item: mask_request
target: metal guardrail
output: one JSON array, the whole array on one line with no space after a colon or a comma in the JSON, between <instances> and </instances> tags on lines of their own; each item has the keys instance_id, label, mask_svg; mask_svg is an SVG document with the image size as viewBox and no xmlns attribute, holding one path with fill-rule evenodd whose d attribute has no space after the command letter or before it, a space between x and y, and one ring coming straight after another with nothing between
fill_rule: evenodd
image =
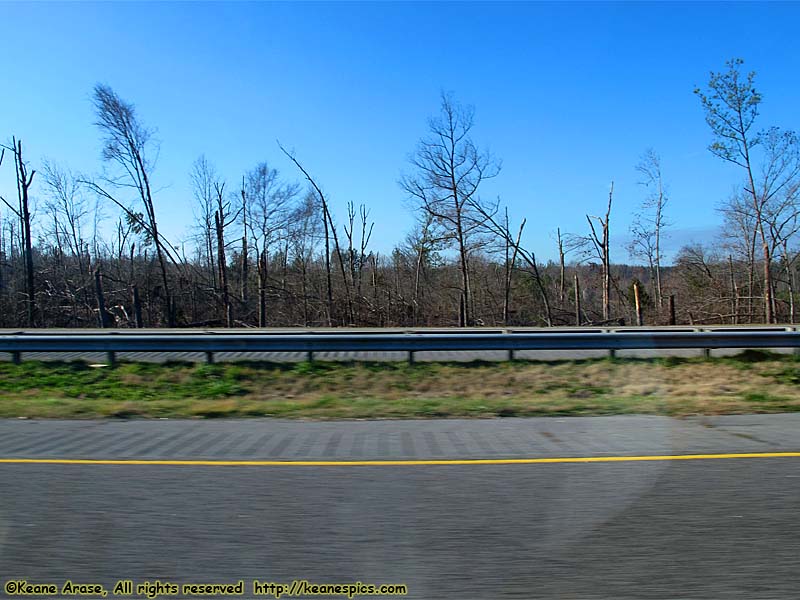
<instances>
[{"instance_id":1,"label":"metal guardrail","mask_svg":"<svg viewBox=\"0 0 800 600\"><path fill-rule=\"evenodd\" d=\"M510 330L498 332L436 333L414 331L385 333L376 332L342 333L331 332L283 333L208 331L201 333L139 333L115 331L100 333L75 333L19 332L0 335L0 352L11 352L14 362L21 362L22 352L106 352L109 362L114 364L116 352L204 352L208 362L213 362L215 352L304 352L311 361L315 352L347 351L354 352L397 351L407 352L410 362L414 361L414 353L422 351L472 351L505 350L511 360L517 350L608 350L612 357L618 349L702 349L707 356L712 349L800 348L800 333L791 327L771 328L766 327L750 329L692 329L566 330L531 331Z\"/></svg>"}]
</instances>

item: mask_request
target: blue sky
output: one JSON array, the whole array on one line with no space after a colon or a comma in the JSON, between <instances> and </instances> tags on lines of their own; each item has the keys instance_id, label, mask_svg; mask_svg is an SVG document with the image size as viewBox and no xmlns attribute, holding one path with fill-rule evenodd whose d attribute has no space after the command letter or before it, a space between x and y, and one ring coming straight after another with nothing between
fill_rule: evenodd
<instances>
[{"instance_id":1,"label":"blue sky","mask_svg":"<svg viewBox=\"0 0 800 600\"><path fill-rule=\"evenodd\" d=\"M374 221L373 248L386 253L411 229L414 220L397 182L444 89L476 108L475 141L503 160L502 173L483 188L482 195L502 198L514 219L528 218L527 244L543 259L555 258L553 231L586 233L585 214L602 211L611 179L616 183L611 235L617 261L628 258L624 248L631 217L644 195L634 166L645 149L653 147L661 156L671 199L667 215L674 225L668 250L692 240L709 242L720 221L716 208L740 179L736 168L722 163L706 150L710 137L694 88L732 57L743 57L764 97L760 124L796 128L800 88L797 33L800 3L654 3L183 3L0 3L1 68L4 84L0 99L0 138L22 137L33 168L46 156L88 174L101 169L99 138L89 98L95 82L105 82L136 106L141 119L156 130L161 146L156 173L158 211L166 234L175 241L187 237L191 219L189 170L196 157L204 153L233 186L245 171L264 159L292 180L301 177L276 147L276 138L293 150L325 189L341 222L347 200L368 204ZM0 168L0 193L11 195L9 163Z\"/></svg>"}]
</instances>

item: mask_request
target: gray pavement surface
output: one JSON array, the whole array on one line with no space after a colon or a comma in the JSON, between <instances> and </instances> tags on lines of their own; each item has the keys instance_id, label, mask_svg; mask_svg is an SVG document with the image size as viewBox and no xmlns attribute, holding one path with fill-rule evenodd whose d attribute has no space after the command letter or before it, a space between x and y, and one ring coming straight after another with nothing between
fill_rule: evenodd
<instances>
[{"instance_id":1,"label":"gray pavement surface","mask_svg":"<svg viewBox=\"0 0 800 600\"><path fill-rule=\"evenodd\" d=\"M792 598L800 587L800 458L504 465L337 467L230 467L123 465L0 464L0 579L99 581L111 586L117 579L221 582L239 580L407 583L411 599L560 598ZM259 419L243 421L56 421L0 420L0 458L112 458L246 460L302 460L514 458L800 451L800 415L754 415L682 419L629 417L409 421L303 422Z\"/></svg>"},{"instance_id":2,"label":"gray pavement surface","mask_svg":"<svg viewBox=\"0 0 800 600\"><path fill-rule=\"evenodd\" d=\"M433 362L508 361L508 352L502 351L418 351L413 359L418 362ZM260 361L277 363L300 362L308 360L305 352L218 352L213 354L215 362ZM604 350L523 350L514 352L517 360L578 360L607 357L610 353ZM206 362L206 355L201 352L116 352L116 360L124 361L164 363L169 361ZM314 360L325 361L408 361L408 352L314 352ZM21 352L22 360L59 361L73 361L80 360L92 363L104 363L108 357L103 352ZM704 351L695 349L661 349L657 350L620 350L615 354L619 357L652 358L669 356L684 357L701 357ZM738 349L711 349L711 356L732 356L743 352ZM793 353L791 349L776 348L768 351L780 354ZM0 361L12 361L12 354L0 352Z\"/></svg>"}]
</instances>

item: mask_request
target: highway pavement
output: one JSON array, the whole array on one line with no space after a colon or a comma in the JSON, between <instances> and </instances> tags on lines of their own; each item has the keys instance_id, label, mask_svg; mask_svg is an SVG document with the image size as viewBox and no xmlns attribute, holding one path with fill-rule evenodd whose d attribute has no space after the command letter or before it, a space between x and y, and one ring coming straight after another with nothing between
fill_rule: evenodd
<instances>
[{"instance_id":1,"label":"highway pavement","mask_svg":"<svg viewBox=\"0 0 800 600\"><path fill-rule=\"evenodd\" d=\"M0 420L0 579L39 582L85 581L112 586L117 580L191 582L280 581L400 583L408 586L408 599L561 598L790 598L800 589L800 415L749 415L701 418L623 417L466 420L304 422L262 419L218 421L146 420L68 421Z\"/></svg>"},{"instance_id":2,"label":"highway pavement","mask_svg":"<svg viewBox=\"0 0 800 600\"><path fill-rule=\"evenodd\" d=\"M508 361L508 351L416 351L414 361L419 362L435 362ZM215 362L256 361L278 363L302 362L308 360L305 352L218 352L213 354ZM606 350L515 350L514 359L547 361L564 360L581 360L607 357L610 353ZM162 363L173 361L178 361L198 363L207 361L203 352L116 352L116 361L127 361ZM408 361L408 353L392 351L380 352L314 352L314 360L347 362L352 361ZM108 358L103 352L23 352L22 360L59 361L85 361L91 363L104 363ZM691 358L703 356L703 351L696 349L640 349L636 350L617 350L616 357L650 358L671 356ZM741 349L712 349L709 354L714 357L731 356L741 353ZM780 354L793 353L791 349L775 348L768 351ZM0 352L0 361L11 361L11 354Z\"/></svg>"}]
</instances>

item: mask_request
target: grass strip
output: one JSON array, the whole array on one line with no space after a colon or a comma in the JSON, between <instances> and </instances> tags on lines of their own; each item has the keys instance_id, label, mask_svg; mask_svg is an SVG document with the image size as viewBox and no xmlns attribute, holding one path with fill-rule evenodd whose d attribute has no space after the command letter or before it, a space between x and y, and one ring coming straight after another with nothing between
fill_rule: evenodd
<instances>
[{"instance_id":1,"label":"grass strip","mask_svg":"<svg viewBox=\"0 0 800 600\"><path fill-rule=\"evenodd\" d=\"M749 350L733 358L598 359L571 361L533 361L450 363L348 363L326 362L283 364L252 362L223 363L211 365L186 363L121 363L115 367L94 367L82 362L46 362L0 363L0 417L59 418L137 417L148 418L209 418L266 416L288 418L339 419L366 418L420 418L647 414L672 416L791 412L800 410L800 358Z\"/></svg>"}]
</instances>

